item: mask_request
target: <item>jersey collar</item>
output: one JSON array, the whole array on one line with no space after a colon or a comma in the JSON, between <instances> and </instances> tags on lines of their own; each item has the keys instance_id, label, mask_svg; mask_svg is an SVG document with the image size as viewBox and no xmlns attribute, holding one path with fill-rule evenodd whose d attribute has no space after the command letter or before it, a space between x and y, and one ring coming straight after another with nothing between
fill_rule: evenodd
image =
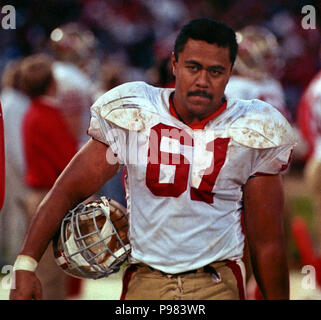
<instances>
[{"instance_id":1,"label":"jersey collar","mask_svg":"<svg viewBox=\"0 0 321 320\"><path fill-rule=\"evenodd\" d=\"M227 105L227 101L225 101L220 107L220 108L204 119L199 122L198 122L188 125L190 128L194 130L199 129L204 129L205 125L219 115L226 109ZM169 98L169 109L172 116L181 121L183 121L182 120L177 113L173 105L173 101L172 100L173 94L171 94Z\"/></svg>"}]
</instances>

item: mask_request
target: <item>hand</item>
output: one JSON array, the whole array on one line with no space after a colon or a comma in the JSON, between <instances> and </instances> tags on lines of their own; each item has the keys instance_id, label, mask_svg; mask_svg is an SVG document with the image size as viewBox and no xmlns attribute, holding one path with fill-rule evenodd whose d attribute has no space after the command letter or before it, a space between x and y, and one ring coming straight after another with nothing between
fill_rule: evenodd
<instances>
[{"instance_id":1,"label":"hand","mask_svg":"<svg viewBox=\"0 0 321 320\"><path fill-rule=\"evenodd\" d=\"M13 281L9 299L12 300L42 300L42 289L41 284L39 280L36 276L34 272L27 271L23 270L16 270L15 273L15 281Z\"/></svg>"}]
</instances>

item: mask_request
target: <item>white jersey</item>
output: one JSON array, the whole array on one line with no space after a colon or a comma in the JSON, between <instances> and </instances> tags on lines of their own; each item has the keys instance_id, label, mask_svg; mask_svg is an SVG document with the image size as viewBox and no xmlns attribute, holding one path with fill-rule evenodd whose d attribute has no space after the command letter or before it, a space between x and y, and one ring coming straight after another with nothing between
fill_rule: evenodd
<instances>
[{"instance_id":1,"label":"white jersey","mask_svg":"<svg viewBox=\"0 0 321 320\"><path fill-rule=\"evenodd\" d=\"M130 219L130 237L133 258L168 273L177 273L201 267L213 261L221 261L227 259L235 260L242 257L244 241L241 225L242 197L242 187L251 176L258 174L276 174L286 167L294 143L290 126L281 114L268 104L258 100L229 100L226 109L214 119L208 122L202 130L194 130L172 116L169 110L169 95L175 89L165 88L156 88L143 82L131 82L112 89L97 100L91 108L92 117L88 133L96 139L110 146L111 152L107 156L107 161L112 161L113 154L117 154L119 160L127 166L128 173L127 190Z\"/></svg>"},{"instance_id":2,"label":"white jersey","mask_svg":"<svg viewBox=\"0 0 321 320\"><path fill-rule=\"evenodd\" d=\"M234 75L230 77L230 79L225 89L225 93L228 98L249 100L254 99L258 99L266 102L270 104L274 107L280 112L287 118L290 117L286 108L285 97L283 89L279 81L271 78L267 79L257 80Z\"/></svg>"},{"instance_id":3,"label":"white jersey","mask_svg":"<svg viewBox=\"0 0 321 320\"><path fill-rule=\"evenodd\" d=\"M25 161L23 143L22 129L24 117L30 105L30 99L23 93L12 88L4 87L1 93L1 101L3 113L4 127L5 153L5 197L3 207L0 213L0 254L8 264L14 263L17 255L21 247L27 226L27 216L25 208L22 204L24 203L27 191L24 182Z\"/></svg>"},{"instance_id":4,"label":"white jersey","mask_svg":"<svg viewBox=\"0 0 321 320\"><path fill-rule=\"evenodd\" d=\"M30 99L23 93L12 88L7 87L2 90L1 95L2 108L3 112L4 126L5 147L6 161L10 162L19 177L22 179L25 167L24 153L23 148L22 129L22 125L24 116L28 109L30 104Z\"/></svg>"}]
</instances>

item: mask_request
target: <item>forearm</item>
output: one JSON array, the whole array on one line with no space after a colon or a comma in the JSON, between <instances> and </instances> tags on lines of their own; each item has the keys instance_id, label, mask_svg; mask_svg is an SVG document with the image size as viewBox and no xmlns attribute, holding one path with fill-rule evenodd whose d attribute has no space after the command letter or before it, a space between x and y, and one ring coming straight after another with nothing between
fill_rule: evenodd
<instances>
[{"instance_id":1,"label":"forearm","mask_svg":"<svg viewBox=\"0 0 321 320\"><path fill-rule=\"evenodd\" d=\"M261 176L249 180L244 188L244 201L245 217L244 221L245 229L251 260L253 272L262 294L265 299L289 299L289 278L286 254L285 243L283 212L284 202L282 180L281 176Z\"/></svg>"},{"instance_id":2,"label":"forearm","mask_svg":"<svg viewBox=\"0 0 321 320\"><path fill-rule=\"evenodd\" d=\"M270 243L258 245L256 248L250 248L251 254L251 259L253 271L254 274L264 299L280 300L289 299L289 273L286 255L286 251L283 245L283 241L275 241Z\"/></svg>"},{"instance_id":3,"label":"forearm","mask_svg":"<svg viewBox=\"0 0 321 320\"><path fill-rule=\"evenodd\" d=\"M32 218L22 247L21 254L28 255L39 261L43 253L59 227L62 220L69 210L73 208L93 194L108 180L118 171L118 164L110 165L106 162L106 153L107 147L101 143L91 139L73 159L57 180L52 188L41 202Z\"/></svg>"}]
</instances>

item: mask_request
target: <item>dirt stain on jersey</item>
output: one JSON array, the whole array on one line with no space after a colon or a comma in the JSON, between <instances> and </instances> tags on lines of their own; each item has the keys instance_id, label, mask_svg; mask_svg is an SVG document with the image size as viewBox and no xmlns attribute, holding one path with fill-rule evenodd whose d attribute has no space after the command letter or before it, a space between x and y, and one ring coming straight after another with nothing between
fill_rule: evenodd
<instances>
[{"instance_id":1,"label":"dirt stain on jersey","mask_svg":"<svg viewBox=\"0 0 321 320\"><path fill-rule=\"evenodd\" d=\"M144 130L150 127L154 124L158 122L158 120L154 113L139 108L135 105L122 105L122 108L113 109L113 110L104 116L105 119L125 129L135 131L139 131Z\"/></svg>"}]
</instances>

